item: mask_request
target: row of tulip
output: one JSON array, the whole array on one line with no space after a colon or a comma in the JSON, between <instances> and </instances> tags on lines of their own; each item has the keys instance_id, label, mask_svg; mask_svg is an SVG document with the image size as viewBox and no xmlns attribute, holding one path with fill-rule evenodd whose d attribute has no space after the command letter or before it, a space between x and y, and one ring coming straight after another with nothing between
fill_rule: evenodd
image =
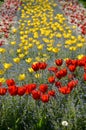
<instances>
[{"instance_id":1,"label":"row of tulip","mask_svg":"<svg viewBox=\"0 0 86 130\"><path fill-rule=\"evenodd\" d=\"M33 98L33 99L38 100L42 100L43 103L48 102L51 97L55 97L56 93L56 90L52 88L50 90L50 84L54 85L55 87L56 88L57 88L60 93L65 94L69 94L78 84L79 80L77 76L74 72L76 71L76 68L81 67L82 67L84 71L83 80L84 81L86 81L86 56L83 57L83 58L79 60L75 59L68 59L65 61L64 61L61 59L56 59L55 62L56 66L52 66L47 68L48 65L44 62L39 62L32 64L32 70L33 68L34 72L36 72L40 70L45 70L47 69L52 75L48 77L47 83L45 84L46 83L38 85L36 84L38 83L34 83L26 84L21 86L17 86L15 81L12 79L8 79L7 78L6 83L8 87L8 88L4 87L3 88L1 83L0 85L0 95L5 95L8 91L11 96L17 96L15 95L23 96L24 94L29 95L31 94ZM61 82L61 78L62 79L67 76L68 77L68 81L67 85L63 85ZM63 67L65 64L65 68Z\"/></svg>"},{"instance_id":2,"label":"row of tulip","mask_svg":"<svg viewBox=\"0 0 86 130\"><path fill-rule=\"evenodd\" d=\"M83 6L79 4L77 0L68 0L64 1L60 0L59 1L62 5L63 12L64 12L68 19L69 23L70 23L77 26L77 32L82 33L80 34L86 35L86 10Z\"/></svg>"}]
</instances>

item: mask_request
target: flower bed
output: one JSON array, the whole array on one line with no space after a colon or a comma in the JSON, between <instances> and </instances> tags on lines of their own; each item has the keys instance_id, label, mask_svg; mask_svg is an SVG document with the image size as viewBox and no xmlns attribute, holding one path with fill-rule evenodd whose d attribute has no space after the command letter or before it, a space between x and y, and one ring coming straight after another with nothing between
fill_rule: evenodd
<instances>
[{"instance_id":1,"label":"flower bed","mask_svg":"<svg viewBox=\"0 0 86 130\"><path fill-rule=\"evenodd\" d=\"M11 27L12 27L14 23L14 19L16 18L16 14L17 10L21 3L17 0L14 1L14 0L9 1L11 0L6 0L3 4L0 10L0 38L1 38L0 42L0 46L6 43L6 38L7 40L11 32ZM15 30L12 31L15 32Z\"/></svg>"},{"instance_id":2,"label":"flower bed","mask_svg":"<svg viewBox=\"0 0 86 130\"><path fill-rule=\"evenodd\" d=\"M67 16L69 23L70 23L77 26L77 32L78 32L85 36L86 34L86 10L83 6L79 4L77 0L75 2L74 0L68 1L69 0L65 1L59 0L62 6L63 11L66 16Z\"/></svg>"},{"instance_id":3,"label":"flower bed","mask_svg":"<svg viewBox=\"0 0 86 130\"><path fill-rule=\"evenodd\" d=\"M50 2L46 0L45 1L39 0L36 1L22 0L22 5L16 10L19 15L18 27L16 27L14 23L15 28L12 29L12 35L15 37L11 37L7 45L3 44L0 48L0 102L1 100L0 109L1 107L0 116L0 130L6 129L13 130L28 130L26 129L35 130L53 130L66 129L70 130L79 129L77 130L85 129L86 125L85 120L85 111L86 105L85 99L86 71L86 58L85 54L86 50L86 41L83 35L77 35L75 31L76 31L75 26L69 26L66 19L57 5L58 4L53 1Z\"/></svg>"}]
</instances>

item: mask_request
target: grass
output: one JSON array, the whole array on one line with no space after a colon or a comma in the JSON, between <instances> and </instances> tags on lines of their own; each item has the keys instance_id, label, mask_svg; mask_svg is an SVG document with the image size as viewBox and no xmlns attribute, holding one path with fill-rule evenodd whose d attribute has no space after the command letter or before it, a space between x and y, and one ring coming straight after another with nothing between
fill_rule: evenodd
<instances>
[{"instance_id":1,"label":"grass","mask_svg":"<svg viewBox=\"0 0 86 130\"><path fill-rule=\"evenodd\" d=\"M3 3L4 2L0 1L0 8L1 6Z\"/></svg>"}]
</instances>

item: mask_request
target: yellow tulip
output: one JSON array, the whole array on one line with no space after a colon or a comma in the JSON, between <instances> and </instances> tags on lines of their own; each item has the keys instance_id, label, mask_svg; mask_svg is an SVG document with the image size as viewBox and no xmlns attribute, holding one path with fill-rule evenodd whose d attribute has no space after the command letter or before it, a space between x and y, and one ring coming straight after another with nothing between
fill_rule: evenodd
<instances>
[{"instance_id":1,"label":"yellow tulip","mask_svg":"<svg viewBox=\"0 0 86 130\"><path fill-rule=\"evenodd\" d=\"M28 55L29 51L25 51L24 54L25 56Z\"/></svg>"},{"instance_id":2,"label":"yellow tulip","mask_svg":"<svg viewBox=\"0 0 86 130\"><path fill-rule=\"evenodd\" d=\"M23 51L21 49L17 49L17 53L21 53Z\"/></svg>"},{"instance_id":3,"label":"yellow tulip","mask_svg":"<svg viewBox=\"0 0 86 130\"><path fill-rule=\"evenodd\" d=\"M44 45L42 44L40 45L38 45L37 48L38 50L42 50Z\"/></svg>"},{"instance_id":4,"label":"yellow tulip","mask_svg":"<svg viewBox=\"0 0 86 130\"><path fill-rule=\"evenodd\" d=\"M13 60L15 63L19 63L20 62L20 58L18 57L14 58L13 59Z\"/></svg>"},{"instance_id":5,"label":"yellow tulip","mask_svg":"<svg viewBox=\"0 0 86 130\"><path fill-rule=\"evenodd\" d=\"M22 53L20 54L19 55L20 60L21 59L24 58L25 55Z\"/></svg>"},{"instance_id":6,"label":"yellow tulip","mask_svg":"<svg viewBox=\"0 0 86 130\"><path fill-rule=\"evenodd\" d=\"M29 50L29 46L24 46L24 50L26 51Z\"/></svg>"},{"instance_id":7,"label":"yellow tulip","mask_svg":"<svg viewBox=\"0 0 86 130\"><path fill-rule=\"evenodd\" d=\"M63 36L59 33L57 33L56 36L57 38L61 38Z\"/></svg>"},{"instance_id":8,"label":"yellow tulip","mask_svg":"<svg viewBox=\"0 0 86 130\"><path fill-rule=\"evenodd\" d=\"M47 50L50 51L52 50L52 47L47 47Z\"/></svg>"},{"instance_id":9,"label":"yellow tulip","mask_svg":"<svg viewBox=\"0 0 86 130\"><path fill-rule=\"evenodd\" d=\"M33 58L29 58L25 60L27 63L31 63L32 59Z\"/></svg>"},{"instance_id":10,"label":"yellow tulip","mask_svg":"<svg viewBox=\"0 0 86 130\"><path fill-rule=\"evenodd\" d=\"M5 53L7 51L3 48L0 48L0 53Z\"/></svg>"},{"instance_id":11,"label":"yellow tulip","mask_svg":"<svg viewBox=\"0 0 86 130\"><path fill-rule=\"evenodd\" d=\"M12 32L15 33L17 32L17 29L13 28L15 29L12 29Z\"/></svg>"},{"instance_id":12,"label":"yellow tulip","mask_svg":"<svg viewBox=\"0 0 86 130\"><path fill-rule=\"evenodd\" d=\"M31 68L28 68L28 70L31 74L32 73L35 71Z\"/></svg>"},{"instance_id":13,"label":"yellow tulip","mask_svg":"<svg viewBox=\"0 0 86 130\"><path fill-rule=\"evenodd\" d=\"M68 50L75 51L76 51L77 48L73 46L72 46L68 48L70 49Z\"/></svg>"},{"instance_id":14,"label":"yellow tulip","mask_svg":"<svg viewBox=\"0 0 86 130\"><path fill-rule=\"evenodd\" d=\"M25 80L26 76L24 73L19 75L19 79L20 81Z\"/></svg>"},{"instance_id":15,"label":"yellow tulip","mask_svg":"<svg viewBox=\"0 0 86 130\"><path fill-rule=\"evenodd\" d=\"M29 43L28 47L31 48L33 47L33 44Z\"/></svg>"},{"instance_id":16,"label":"yellow tulip","mask_svg":"<svg viewBox=\"0 0 86 130\"><path fill-rule=\"evenodd\" d=\"M78 27L74 25L72 28L75 29Z\"/></svg>"},{"instance_id":17,"label":"yellow tulip","mask_svg":"<svg viewBox=\"0 0 86 130\"><path fill-rule=\"evenodd\" d=\"M59 48L54 48L53 47L52 52L57 53L59 50Z\"/></svg>"},{"instance_id":18,"label":"yellow tulip","mask_svg":"<svg viewBox=\"0 0 86 130\"><path fill-rule=\"evenodd\" d=\"M25 33L22 31L19 32L21 36L22 35Z\"/></svg>"},{"instance_id":19,"label":"yellow tulip","mask_svg":"<svg viewBox=\"0 0 86 130\"><path fill-rule=\"evenodd\" d=\"M4 74L4 70L1 70L0 68L0 75L3 75Z\"/></svg>"},{"instance_id":20,"label":"yellow tulip","mask_svg":"<svg viewBox=\"0 0 86 130\"><path fill-rule=\"evenodd\" d=\"M8 68L12 67L12 63L4 63L3 65L5 69L10 69Z\"/></svg>"},{"instance_id":21,"label":"yellow tulip","mask_svg":"<svg viewBox=\"0 0 86 130\"><path fill-rule=\"evenodd\" d=\"M13 41L9 44L14 45L17 43L14 41Z\"/></svg>"},{"instance_id":22,"label":"yellow tulip","mask_svg":"<svg viewBox=\"0 0 86 130\"><path fill-rule=\"evenodd\" d=\"M78 59L82 59L84 55L82 54L81 54L77 56Z\"/></svg>"},{"instance_id":23,"label":"yellow tulip","mask_svg":"<svg viewBox=\"0 0 86 130\"><path fill-rule=\"evenodd\" d=\"M3 83L5 83L6 80L3 76L1 79L0 77L0 82Z\"/></svg>"},{"instance_id":24,"label":"yellow tulip","mask_svg":"<svg viewBox=\"0 0 86 130\"><path fill-rule=\"evenodd\" d=\"M42 76L40 75L42 74L38 73L34 75L36 79L37 78L40 78Z\"/></svg>"},{"instance_id":25,"label":"yellow tulip","mask_svg":"<svg viewBox=\"0 0 86 130\"><path fill-rule=\"evenodd\" d=\"M83 47L83 43L78 43L77 46L78 48L82 48Z\"/></svg>"}]
</instances>

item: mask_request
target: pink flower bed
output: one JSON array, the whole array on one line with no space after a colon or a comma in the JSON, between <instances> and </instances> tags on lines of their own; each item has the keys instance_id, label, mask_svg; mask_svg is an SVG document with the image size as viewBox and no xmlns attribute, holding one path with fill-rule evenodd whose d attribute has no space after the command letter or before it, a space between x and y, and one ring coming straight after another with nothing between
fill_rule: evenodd
<instances>
[{"instance_id":1,"label":"pink flower bed","mask_svg":"<svg viewBox=\"0 0 86 130\"><path fill-rule=\"evenodd\" d=\"M77 32L78 30L81 34L86 35L86 9L81 5L76 1L78 0L68 0L62 1L64 0L59 0L60 4L62 5L62 9L64 13L67 17L68 18L68 22L72 24L77 26Z\"/></svg>"},{"instance_id":2,"label":"pink flower bed","mask_svg":"<svg viewBox=\"0 0 86 130\"><path fill-rule=\"evenodd\" d=\"M13 25L13 19L15 18L16 14L17 11L19 6L20 6L21 2L20 2L17 0L5 0L5 1L0 10L0 37L3 38L1 37L8 38L9 36L9 32L11 31L9 31L11 26ZM3 46L4 40L1 39L0 42L0 47L2 44Z\"/></svg>"}]
</instances>

